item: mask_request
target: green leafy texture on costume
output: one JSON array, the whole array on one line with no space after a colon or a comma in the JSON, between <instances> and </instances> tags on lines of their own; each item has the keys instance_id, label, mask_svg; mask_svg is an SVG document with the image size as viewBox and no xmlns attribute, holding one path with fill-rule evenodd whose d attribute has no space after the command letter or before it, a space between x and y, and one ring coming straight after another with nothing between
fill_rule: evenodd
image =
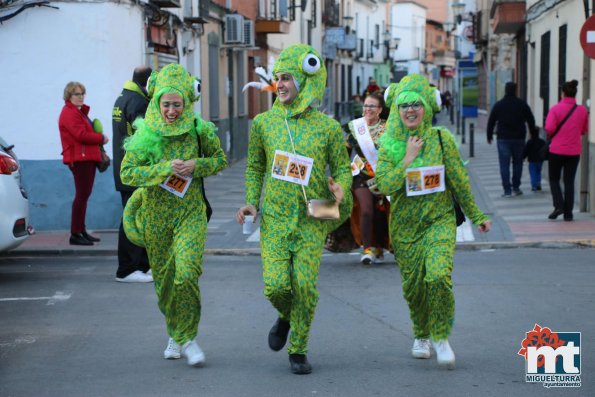
<instances>
[{"instance_id":1,"label":"green leafy texture on costume","mask_svg":"<svg viewBox=\"0 0 595 397\"><path fill-rule=\"evenodd\" d=\"M200 294L198 279L202 272L203 254L207 228L206 206L202 193L202 177L214 175L226 167L227 161L212 123L204 121L192 112L192 102L199 97L193 92L195 81L181 65L171 64L151 76L152 88L148 91L153 95L144 120L136 120L137 132L125 142L126 154L121 165L121 177L124 184L141 187L135 191L124 209L123 222L126 235L135 244L146 247L153 275L160 310L165 315L168 334L178 343L182 344L196 337L201 310ZM174 173L170 162L175 159L187 160L194 159L196 163L191 184L182 199L158 186ZM184 109L181 117L171 124L166 124L159 111L159 100L163 94L173 90L183 96Z\"/></svg>"},{"instance_id":2,"label":"green leafy texture on costume","mask_svg":"<svg viewBox=\"0 0 595 397\"><path fill-rule=\"evenodd\" d=\"M289 352L303 354L307 352L308 334L318 299L316 286L319 266L325 238L329 231L339 226L349 215L352 205L350 164L339 123L311 107L322 100L326 78L326 71L321 58L312 47L304 45L294 45L283 51L274 67L274 71L291 73L300 86L298 95L288 107L277 99L271 110L256 116L251 127L246 174L246 203L254 205L258 208L263 193L261 212L261 253L263 264L264 294L278 311L280 317L290 321L291 330ZM345 196L340 206L341 220L332 222L316 220L308 217L305 201L300 185L271 177L275 150L293 153L285 119L288 123L294 141L296 153L313 159L313 166L306 192L308 199L332 198L325 173L328 164L331 175L342 188ZM307 73L301 71L301 65L312 56L316 57L320 69Z\"/></svg>"},{"instance_id":3,"label":"green leafy texture on costume","mask_svg":"<svg viewBox=\"0 0 595 397\"><path fill-rule=\"evenodd\" d=\"M390 236L402 278L404 295L409 305L415 337L439 340L446 339L451 331L454 320L454 299L451 276L456 238L456 223L452 194L458 200L467 217L478 225L489 219L475 204L468 176L453 136L446 128L430 126L433 113L439 109L436 99L436 91L421 75L408 75L399 84L391 84L388 90L387 103L391 109L385 132L382 137L376 173L378 188L384 194L391 196ZM405 167L403 163L409 136L419 136L424 142L418 157L407 168L445 164L446 191L417 196L407 197L405 186ZM423 121L415 130L409 130L403 123L399 113L398 104L417 102L422 102L424 109ZM444 153L440 145L439 130L443 141Z\"/></svg>"}]
</instances>

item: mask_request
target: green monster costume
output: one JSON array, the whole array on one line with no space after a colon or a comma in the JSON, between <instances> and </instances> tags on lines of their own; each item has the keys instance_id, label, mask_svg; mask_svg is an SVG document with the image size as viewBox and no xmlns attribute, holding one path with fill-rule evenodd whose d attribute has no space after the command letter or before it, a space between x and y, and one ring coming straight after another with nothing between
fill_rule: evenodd
<instances>
[{"instance_id":1,"label":"green monster costume","mask_svg":"<svg viewBox=\"0 0 595 397\"><path fill-rule=\"evenodd\" d=\"M489 219L475 204L467 173L452 134L445 128L431 126L432 114L439 110L435 88L430 86L425 78L419 75L410 75L403 78L400 83L389 85L386 104L391 109L385 132L382 136L376 175L379 191L391 197L390 234L396 260L399 266L402 279L403 294L409 306L415 338L431 339L436 341L448 339L454 322L454 297L451 276L456 239L456 223L452 195L456 197L467 217L475 224L480 224ZM407 197L405 185L405 167L402 161L405 155L408 137L417 135L424 143L418 156L407 168L445 164L446 191ZM414 130L408 129L403 123L399 114L398 104L422 102L425 111L422 123ZM442 150L439 137L439 131L442 139Z\"/></svg>"},{"instance_id":2,"label":"green monster costume","mask_svg":"<svg viewBox=\"0 0 595 397\"><path fill-rule=\"evenodd\" d=\"M123 183L138 187L126 205L123 218L124 228L129 239L137 245L146 247L154 278L159 308L165 316L168 335L181 345L196 338L201 311L201 304L198 280L202 272L203 255L207 228L207 219L202 177L216 174L227 166L227 160L215 131L215 126L194 114L192 103L200 98L196 88L200 83L178 64L171 64L164 67L159 73L153 72L148 83L148 92L151 99L144 119L134 123L137 131L125 144L126 154L121 165L121 178ZM171 163L173 159L187 160L194 159L196 163L190 184L182 199L158 185L174 174ZM182 114L173 123L167 124L161 115L159 103L161 96L167 93L179 93L185 102Z\"/></svg>"},{"instance_id":3,"label":"green monster costume","mask_svg":"<svg viewBox=\"0 0 595 397\"><path fill-rule=\"evenodd\" d=\"M274 76L280 72L291 74L299 87L297 97L288 105L276 100L272 109L255 117L250 132L246 177L246 203L259 208L262 188L264 184L264 196L261 211L261 229L260 233L264 284L264 294L278 311L280 319L290 322L291 332L289 354L306 354L309 331L319 296L316 286L322 251L326 235L341 224L350 214L352 203L350 188L352 178L350 164L339 123L315 109L322 99L327 76L323 61L319 54L310 46L300 44L288 47L281 54L273 69ZM297 154L314 159L309 182L305 188L308 199L332 198L325 173L328 164L333 178L342 188L345 195L340 206L341 220L329 222L309 218L302 189L299 184L274 178L272 173L282 165L274 164L275 150L294 153L285 121L291 130Z\"/></svg>"}]
</instances>

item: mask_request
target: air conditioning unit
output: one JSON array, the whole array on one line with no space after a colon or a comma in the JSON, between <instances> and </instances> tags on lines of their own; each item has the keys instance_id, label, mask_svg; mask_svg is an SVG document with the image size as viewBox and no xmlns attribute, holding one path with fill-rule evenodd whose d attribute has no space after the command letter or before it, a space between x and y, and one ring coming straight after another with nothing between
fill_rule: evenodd
<instances>
[{"instance_id":1,"label":"air conditioning unit","mask_svg":"<svg viewBox=\"0 0 595 397\"><path fill-rule=\"evenodd\" d=\"M225 25L224 40L224 44L244 44L244 19L242 15L234 14L225 15Z\"/></svg>"},{"instance_id":2,"label":"air conditioning unit","mask_svg":"<svg viewBox=\"0 0 595 397\"><path fill-rule=\"evenodd\" d=\"M255 36L254 21L250 20L244 20L244 44L248 47L254 47L255 45Z\"/></svg>"}]
</instances>

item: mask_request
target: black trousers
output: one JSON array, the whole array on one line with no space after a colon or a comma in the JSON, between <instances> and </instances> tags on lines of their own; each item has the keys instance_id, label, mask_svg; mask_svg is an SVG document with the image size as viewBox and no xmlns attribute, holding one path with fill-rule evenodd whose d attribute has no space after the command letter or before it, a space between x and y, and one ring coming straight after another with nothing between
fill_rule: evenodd
<instances>
[{"instance_id":1,"label":"black trousers","mask_svg":"<svg viewBox=\"0 0 595 397\"><path fill-rule=\"evenodd\" d=\"M150 269L149 262L146 249L132 243L125 234L122 221L121 222L119 227L118 246L118 267L116 277L123 278L138 270L145 272ZM123 208L131 196L133 192L131 191L120 191Z\"/></svg>"},{"instance_id":2,"label":"black trousers","mask_svg":"<svg viewBox=\"0 0 595 397\"><path fill-rule=\"evenodd\" d=\"M555 209L564 210L564 217L572 217L574 201L574 186L575 178L580 158L579 155L574 156L554 154L550 153L548 157L549 166L548 170L549 174L549 180L553 201L553 205ZM564 184L564 192L562 193L560 182L561 176Z\"/></svg>"}]
</instances>

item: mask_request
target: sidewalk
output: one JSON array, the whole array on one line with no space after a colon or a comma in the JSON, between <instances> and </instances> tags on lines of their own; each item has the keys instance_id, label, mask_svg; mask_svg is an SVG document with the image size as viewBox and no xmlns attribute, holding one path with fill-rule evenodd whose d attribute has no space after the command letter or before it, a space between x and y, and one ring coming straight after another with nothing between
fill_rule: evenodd
<instances>
[{"instance_id":1,"label":"sidewalk","mask_svg":"<svg viewBox=\"0 0 595 397\"><path fill-rule=\"evenodd\" d=\"M551 196L547 176L547 164L545 164L541 192L531 192L528 169L524 166L521 188L523 195L511 198L501 198L502 189L500 180L496 145L487 145L485 131L475 128L474 158L469 157L469 136L460 147L464 159L469 160L467 165L474 193L479 206L491 216L494 223L493 228L489 233L481 234L466 221L458 232L457 249L472 250L523 246L540 247L595 246L595 216L575 210L573 222L547 220L547 215L552 211ZM206 193L214 211L209 225L205 254L259 255L258 229L256 224L253 235L243 235L241 226L235 222L234 217L238 208L244 204L244 184L245 160L236 163L218 175L206 179ZM103 241L90 247L69 245L69 231L50 231L38 232L7 255L67 255L71 254L106 255L117 255L117 230L97 230L93 232ZM456 130L449 122L445 114L439 114L439 124L448 126L454 134Z\"/></svg>"}]
</instances>

